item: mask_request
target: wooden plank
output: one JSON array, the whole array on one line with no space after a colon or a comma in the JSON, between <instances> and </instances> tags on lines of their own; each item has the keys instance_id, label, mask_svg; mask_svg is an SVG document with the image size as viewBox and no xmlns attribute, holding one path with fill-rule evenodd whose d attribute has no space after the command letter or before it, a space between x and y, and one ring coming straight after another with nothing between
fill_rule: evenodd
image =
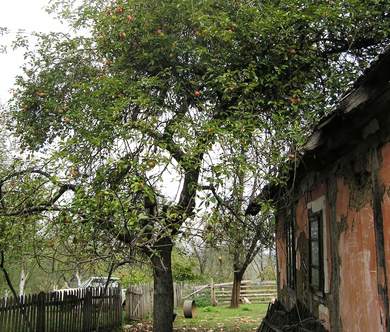
<instances>
[{"instance_id":1,"label":"wooden plank","mask_svg":"<svg viewBox=\"0 0 390 332\"><path fill-rule=\"evenodd\" d=\"M57 301L56 310L56 325L57 331L61 331L63 327L62 310L61 301L62 303L63 294L61 293L57 293L56 296L56 303Z\"/></svg>"},{"instance_id":2,"label":"wooden plank","mask_svg":"<svg viewBox=\"0 0 390 332\"><path fill-rule=\"evenodd\" d=\"M44 293L40 292L38 296L37 307L37 325L36 327L37 331L45 332L45 310Z\"/></svg>"},{"instance_id":3,"label":"wooden plank","mask_svg":"<svg viewBox=\"0 0 390 332\"><path fill-rule=\"evenodd\" d=\"M6 324L6 331L9 331L11 328L12 310L11 311L12 304L13 302L11 297L10 296L7 300L7 307Z\"/></svg>"},{"instance_id":4,"label":"wooden plank","mask_svg":"<svg viewBox=\"0 0 390 332\"><path fill-rule=\"evenodd\" d=\"M5 314L4 317L4 325L5 331L8 331L8 329L9 323L8 325L9 317L9 311L10 310L6 309L9 304L9 298L7 298L5 303L4 314Z\"/></svg>"},{"instance_id":5,"label":"wooden plank","mask_svg":"<svg viewBox=\"0 0 390 332\"><path fill-rule=\"evenodd\" d=\"M35 317L34 312L36 305L36 295L34 294L32 294L29 300L29 312L28 314L30 325L34 332L36 329L36 321Z\"/></svg>"},{"instance_id":6,"label":"wooden plank","mask_svg":"<svg viewBox=\"0 0 390 332\"><path fill-rule=\"evenodd\" d=\"M116 304L115 299L116 293L117 295L116 289L111 289L110 292L108 300L107 298L108 312L106 324L107 327L112 328L115 326L116 308Z\"/></svg>"},{"instance_id":7,"label":"wooden plank","mask_svg":"<svg viewBox=\"0 0 390 332\"><path fill-rule=\"evenodd\" d=\"M5 299L0 299L0 331L3 330L5 330L4 324L5 312L5 308L4 310L5 304Z\"/></svg>"},{"instance_id":8,"label":"wooden plank","mask_svg":"<svg viewBox=\"0 0 390 332\"><path fill-rule=\"evenodd\" d=\"M4 330L7 331L8 331L8 324L9 314L9 310L7 308L8 302L9 304L9 299L6 299L4 303Z\"/></svg>"},{"instance_id":9,"label":"wooden plank","mask_svg":"<svg viewBox=\"0 0 390 332\"><path fill-rule=\"evenodd\" d=\"M69 316L70 310L70 300L69 293L66 293L64 297L64 307L63 305L64 310L64 314L65 330L66 332L70 332L70 320Z\"/></svg>"},{"instance_id":10,"label":"wooden plank","mask_svg":"<svg viewBox=\"0 0 390 332\"><path fill-rule=\"evenodd\" d=\"M64 292L62 297L61 306L61 313L62 323L63 331L65 332L69 332L68 329L67 313L66 303L67 297L67 296L66 292Z\"/></svg>"},{"instance_id":11,"label":"wooden plank","mask_svg":"<svg viewBox=\"0 0 390 332\"><path fill-rule=\"evenodd\" d=\"M16 332L18 328L19 315L20 311L19 301L19 297L15 298L14 317L13 328L14 328Z\"/></svg>"},{"instance_id":12,"label":"wooden plank","mask_svg":"<svg viewBox=\"0 0 390 332\"><path fill-rule=\"evenodd\" d=\"M186 299L199 293L205 289L210 288L210 285L207 285L203 286L200 288L196 290L190 294L184 297L183 299ZM217 287L216 285L215 287Z\"/></svg>"},{"instance_id":13,"label":"wooden plank","mask_svg":"<svg viewBox=\"0 0 390 332\"><path fill-rule=\"evenodd\" d=\"M20 325L21 307L20 305L21 297L19 297L16 299L15 308L15 321L14 325L15 331L20 331Z\"/></svg>"},{"instance_id":14,"label":"wooden plank","mask_svg":"<svg viewBox=\"0 0 390 332\"><path fill-rule=\"evenodd\" d=\"M59 295L58 300L58 325L59 331L64 331L65 323L64 317L63 306L64 293L62 292L57 295Z\"/></svg>"},{"instance_id":15,"label":"wooden plank","mask_svg":"<svg viewBox=\"0 0 390 332\"><path fill-rule=\"evenodd\" d=\"M49 293L46 293L45 296L45 309L46 307L45 314L45 331L50 332L52 331L52 322L53 316L52 312L53 308L51 296Z\"/></svg>"},{"instance_id":16,"label":"wooden plank","mask_svg":"<svg viewBox=\"0 0 390 332\"><path fill-rule=\"evenodd\" d=\"M18 327L17 325L18 331L23 331L24 320L25 312L25 304L26 296L21 296L19 299L19 308L20 306L19 312Z\"/></svg>"},{"instance_id":17,"label":"wooden plank","mask_svg":"<svg viewBox=\"0 0 390 332\"><path fill-rule=\"evenodd\" d=\"M25 316L22 316L22 331L28 331L28 328L26 320L30 321L29 316L28 309L29 311L29 297L27 294L24 298L24 310Z\"/></svg>"},{"instance_id":18,"label":"wooden plank","mask_svg":"<svg viewBox=\"0 0 390 332\"><path fill-rule=\"evenodd\" d=\"M68 325L68 329L69 331L73 331L72 328L73 324L72 320L73 312L73 289L68 295L67 312Z\"/></svg>"},{"instance_id":19,"label":"wooden plank","mask_svg":"<svg viewBox=\"0 0 390 332\"><path fill-rule=\"evenodd\" d=\"M10 299L10 311L9 324L9 328L11 331L14 327L14 318L15 312L14 314L15 299L16 298L12 297Z\"/></svg>"},{"instance_id":20,"label":"wooden plank","mask_svg":"<svg viewBox=\"0 0 390 332\"><path fill-rule=\"evenodd\" d=\"M84 290L79 289L78 292L78 302L79 300L78 307L78 332L82 332L82 299L84 292Z\"/></svg>"},{"instance_id":21,"label":"wooden plank","mask_svg":"<svg viewBox=\"0 0 390 332\"><path fill-rule=\"evenodd\" d=\"M98 303L97 299L97 295L99 291L99 289L93 289L92 291L93 293L92 304L92 318L93 316L92 322L93 320L92 330L95 330L97 326L97 307Z\"/></svg>"},{"instance_id":22,"label":"wooden plank","mask_svg":"<svg viewBox=\"0 0 390 332\"><path fill-rule=\"evenodd\" d=\"M76 293L77 299L76 316L76 330L77 332L81 332L80 321L80 289L78 289Z\"/></svg>"},{"instance_id":23,"label":"wooden plank","mask_svg":"<svg viewBox=\"0 0 390 332\"><path fill-rule=\"evenodd\" d=\"M36 329L36 320L35 315L36 301L36 295L34 294L32 294L29 299L29 305L28 314L30 326L30 327L34 332Z\"/></svg>"},{"instance_id":24,"label":"wooden plank","mask_svg":"<svg viewBox=\"0 0 390 332\"><path fill-rule=\"evenodd\" d=\"M18 311L17 307L18 299L13 297L12 299L13 303L11 309L12 314L11 323L11 328L14 329L15 329L16 322L17 316L17 311Z\"/></svg>"},{"instance_id":25,"label":"wooden plank","mask_svg":"<svg viewBox=\"0 0 390 332\"><path fill-rule=\"evenodd\" d=\"M68 297L68 327L69 331L73 331L73 313L74 297L73 299L74 294L73 290L71 290Z\"/></svg>"},{"instance_id":26,"label":"wooden plank","mask_svg":"<svg viewBox=\"0 0 390 332\"><path fill-rule=\"evenodd\" d=\"M80 290L78 289L75 293L76 299L75 316L75 326L76 332L80 332L80 326L79 319L80 315L79 311L80 307L80 300L79 302L80 294Z\"/></svg>"},{"instance_id":27,"label":"wooden plank","mask_svg":"<svg viewBox=\"0 0 390 332\"><path fill-rule=\"evenodd\" d=\"M8 325L9 325L8 329L11 330L13 323L13 309L14 301L13 297L10 297L9 300L9 308L8 312L9 310Z\"/></svg>"}]
</instances>

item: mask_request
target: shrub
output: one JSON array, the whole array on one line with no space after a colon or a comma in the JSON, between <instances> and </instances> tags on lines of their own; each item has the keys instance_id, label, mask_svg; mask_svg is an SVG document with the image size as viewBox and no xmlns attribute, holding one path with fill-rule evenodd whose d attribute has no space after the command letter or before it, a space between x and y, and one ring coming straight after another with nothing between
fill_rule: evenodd
<instances>
[{"instance_id":1,"label":"shrub","mask_svg":"<svg viewBox=\"0 0 390 332\"><path fill-rule=\"evenodd\" d=\"M197 307L207 307L211 306L211 294L209 289L206 289L196 296L194 297Z\"/></svg>"}]
</instances>

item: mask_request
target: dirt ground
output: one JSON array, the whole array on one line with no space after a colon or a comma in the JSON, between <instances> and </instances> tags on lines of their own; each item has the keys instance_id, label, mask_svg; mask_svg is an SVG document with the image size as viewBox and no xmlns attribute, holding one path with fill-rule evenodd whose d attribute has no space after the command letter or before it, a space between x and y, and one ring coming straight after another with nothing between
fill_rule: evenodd
<instances>
[{"instance_id":1,"label":"dirt ground","mask_svg":"<svg viewBox=\"0 0 390 332\"><path fill-rule=\"evenodd\" d=\"M151 325L147 323L140 323L131 326L129 325L124 326L123 331L124 332L151 332L152 330L152 325ZM218 328L212 329L206 328L189 327L191 328L174 328L173 331L176 332L223 332L227 331L222 328Z\"/></svg>"}]
</instances>

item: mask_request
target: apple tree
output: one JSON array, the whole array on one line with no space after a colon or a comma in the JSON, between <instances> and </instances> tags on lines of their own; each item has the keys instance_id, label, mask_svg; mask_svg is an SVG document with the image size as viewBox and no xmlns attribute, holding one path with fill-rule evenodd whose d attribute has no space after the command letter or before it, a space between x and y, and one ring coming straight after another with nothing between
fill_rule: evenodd
<instances>
[{"instance_id":1,"label":"apple tree","mask_svg":"<svg viewBox=\"0 0 390 332\"><path fill-rule=\"evenodd\" d=\"M128 0L84 0L79 8L74 6L75 1L52 1L53 9L75 29L73 33L36 34L37 44L27 51L23 75L18 78L11 107L14 132L20 137L25 149L49 153L71 178L72 192L66 212L60 215L86 233L92 234L113 250L139 250L151 260L154 277L154 332L172 332L173 292L171 262L172 248L184 222L197 214L197 198L202 190L210 194L208 188L218 186L223 180L224 164L215 167L214 160L233 139L238 144L246 144L255 137L269 137L262 151L269 163L270 177L281 175L272 168L282 165L287 153L297 151L309 127L327 111L344 85L352 80L366 64L389 40L389 3L379 0L321 1L317 3L299 0L261 1L239 0L174 0L152 1Z\"/></svg>"}]
</instances>

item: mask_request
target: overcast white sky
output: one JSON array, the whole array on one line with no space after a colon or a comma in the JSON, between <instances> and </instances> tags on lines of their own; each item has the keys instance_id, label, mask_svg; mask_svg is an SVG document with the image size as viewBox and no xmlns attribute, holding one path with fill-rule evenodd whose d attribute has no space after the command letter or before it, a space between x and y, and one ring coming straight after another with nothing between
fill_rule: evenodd
<instances>
[{"instance_id":1,"label":"overcast white sky","mask_svg":"<svg viewBox=\"0 0 390 332\"><path fill-rule=\"evenodd\" d=\"M45 32L56 31L68 31L67 27L64 26L52 16L45 11L45 7L49 2L49 0L0 0L0 27L8 27L12 32L9 36L0 36L0 45L15 38L15 34L18 30L22 29L26 31L27 35L33 31ZM9 48L6 54L0 54L0 103L5 103L11 96L10 91L14 82L15 76L22 73L21 68L23 64L23 52L20 50L16 52ZM173 174L165 177L162 186L164 188L168 188L168 195L173 201L177 192L177 185L181 183L179 178L173 178L179 174Z\"/></svg>"},{"instance_id":2,"label":"overcast white sky","mask_svg":"<svg viewBox=\"0 0 390 332\"><path fill-rule=\"evenodd\" d=\"M6 27L11 29L12 33L9 37L15 37L15 32L23 28L27 33L33 31L47 32L52 31L63 31L67 29L64 27L44 10L45 6L48 4L49 0L0 0L0 27ZM7 54L0 54L0 102L3 103L10 97L9 91L13 84L15 76L21 72L20 68L23 63L23 54L21 51L15 52L8 48ZM0 36L0 44L3 44L5 38Z\"/></svg>"}]
</instances>

